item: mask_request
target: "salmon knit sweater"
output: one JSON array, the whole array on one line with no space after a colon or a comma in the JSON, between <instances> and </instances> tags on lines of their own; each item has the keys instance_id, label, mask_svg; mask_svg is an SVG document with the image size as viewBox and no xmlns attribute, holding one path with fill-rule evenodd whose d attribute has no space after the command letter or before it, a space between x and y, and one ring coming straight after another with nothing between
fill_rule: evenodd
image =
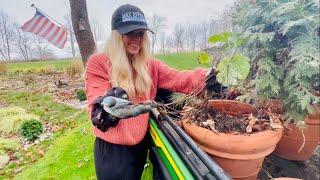
<instances>
[{"instance_id":1,"label":"salmon knit sweater","mask_svg":"<svg viewBox=\"0 0 320 180\"><path fill-rule=\"evenodd\" d=\"M190 71L178 71L169 67L162 62L152 58L148 60L148 70L153 82L149 97L143 96L132 99L133 102L143 102L146 100L155 98L158 88L166 89L174 91L174 92L189 93L198 88L202 85L203 86L207 70L201 69L197 69ZM149 112L132 118L120 120L118 124L114 127L105 132L101 131L93 125L93 131L96 136L108 142L123 145L137 145L144 137L148 128L148 124ZM111 88L110 80L110 69L108 65L109 58L103 54L94 54L88 59L85 75L85 89L88 102L88 112L90 117L93 102L97 97L102 96Z\"/></svg>"}]
</instances>

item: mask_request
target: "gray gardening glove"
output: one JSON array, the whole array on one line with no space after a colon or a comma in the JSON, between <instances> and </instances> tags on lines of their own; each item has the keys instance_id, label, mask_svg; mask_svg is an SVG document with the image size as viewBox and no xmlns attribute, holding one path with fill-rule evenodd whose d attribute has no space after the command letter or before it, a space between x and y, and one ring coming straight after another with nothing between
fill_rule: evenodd
<instances>
[{"instance_id":1,"label":"gray gardening glove","mask_svg":"<svg viewBox=\"0 0 320 180\"><path fill-rule=\"evenodd\" d=\"M143 114L149 112L151 109L156 107L156 105L154 102L150 101L148 101L144 103L136 104L132 104L132 102L126 99L119 98L110 96L108 96L104 98L101 104L102 104L105 111L111 115L117 118L124 119L137 116L141 114Z\"/></svg>"},{"instance_id":2,"label":"gray gardening glove","mask_svg":"<svg viewBox=\"0 0 320 180\"><path fill-rule=\"evenodd\" d=\"M128 99L128 95L127 95L126 91L121 88L117 87L110 89L106 94L106 95L98 97L93 103L93 108L91 114L91 116L92 124L102 131L104 132L108 130L109 128L114 127L117 125L120 119L120 118L117 117L105 111L103 105L101 104L106 97L115 97L121 99Z\"/></svg>"}]
</instances>

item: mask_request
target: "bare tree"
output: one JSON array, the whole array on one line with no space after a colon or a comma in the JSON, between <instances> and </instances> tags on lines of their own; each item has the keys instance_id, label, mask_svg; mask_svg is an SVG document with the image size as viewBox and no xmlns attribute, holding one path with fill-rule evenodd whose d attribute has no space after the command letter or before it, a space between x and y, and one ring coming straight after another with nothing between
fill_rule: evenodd
<instances>
[{"instance_id":1,"label":"bare tree","mask_svg":"<svg viewBox=\"0 0 320 180\"><path fill-rule=\"evenodd\" d=\"M98 41L102 39L103 39L104 36L103 31L103 30L100 23L99 24L98 18L97 18L94 16L93 15L90 19L90 24L92 28L93 35L96 45L97 48L98 46Z\"/></svg>"},{"instance_id":2,"label":"bare tree","mask_svg":"<svg viewBox=\"0 0 320 180\"><path fill-rule=\"evenodd\" d=\"M220 18L221 23L220 23L221 25L221 29L219 30L223 31L227 31L231 32L234 31L235 27L234 29L233 17L232 16L236 10L236 4L232 4L232 5L225 8L224 9L222 14Z\"/></svg>"},{"instance_id":3,"label":"bare tree","mask_svg":"<svg viewBox=\"0 0 320 180\"><path fill-rule=\"evenodd\" d=\"M25 60L27 60L31 59L31 52L33 41L32 43L31 36L27 33L23 32L18 24L14 24L14 41L13 41L15 46L17 47L17 51L20 56Z\"/></svg>"},{"instance_id":4,"label":"bare tree","mask_svg":"<svg viewBox=\"0 0 320 180\"><path fill-rule=\"evenodd\" d=\"M173 38L171 36L167 36L165 42L167 49L167 53L171 53L173 50L174 45Z\"/></svg>"},{"instance_id":5,"label":"bare tree","mask_svg":"<svg viewBox=\"0 0 320 180\"><path fill-rule=\"evenodd\" d=\"M183 49L183 43L184 29L183 25L181 23L177 23L179 24L176 24L173 32L174 42L176 50L177 53L182 51Z\"/></svg>"},{"instance_id":6,"label":"bare tree","mask_svg":"<svg viewBox=\"0 0 320 180\"><path fill-rule=\"evenodd\" d=\"M95 43L91 29L88 18L86 0L69 0L70 5L73 28L73 29L76 36L76 39L78 43L84 66L86 66L87 61L90 55L94 53L96 49Z\"/></svg>"},{"instance_id":7,"label":"bare tree","mask_svg":"<svg viewBox=\"0 0 320 180\"><path fill-rule=\"evenodd\" d=\"M154 54L156 42L160 32L165 28L165 24L166 18L162 16L154 14L150 19L150 25L149 25L151 30L155 33L154 34L153 33L151 37L151 41L152 53Z\"/></svg>"},{"instance_id":8,"label":"bare tree","mask_svg":"<svg viewBox=\"0 0 320 180\"><path fill-rule=\"evenodd\" d=\"M71 30L73 29L72 25L71 12L69 11L64 17L64 18L66 22L66 28L68 29L69 33L69 39L68 37L70 43L70 47L68 48L68 52L71 52L73 58L74 58L79 55L79 48L77 44L76 43L75 39L75 35L73 31ZM70 9L70 3L66 0L64 0L65 7L68 9Z\"/></svg>"},{"instance_id":9,"label":"bare tree","mask_svg":"<svg viewBox=\"0 0 320 180\"><path fill-rule=\"evenodd\" d=\"M52 50L51 50L49 46L50 44L44 39L35 35L33 35L33 38L35 45L34 49L35 55L39 60L43 60L54 59L56 58L56 56Z\"/></svg>"},{"instance_id":10,"label":"bare tree","mask_svg":"<svg viewBox=\"0 0 320 180\"><path fill-rule=\"evenodd\" d=\"M203 50L207 49L208 48L208 44L209 30L209 26L207 22L202 22L201 24L200 22L199 28L200 28L199 30L200 34L199 32L200 38L200 49Z\"/></svg>"},{"instance_id":11,"label":"bare tree","mask_svg":"<svg viewBox=\"0 0 320 180\"><path fill-rule=\"evenodd\" d=\"M0 12L0 53L3 59L9 61L11 61L11 45L13 38L13 24L11 23L9 18L7 14L1 9Z\"/></svg>"},{"instance_id":12,"label":"bare tree","mask_svg":"<svg viewBox=\"0 0 320 180\"><path fill-rule=\"evenodd\" d=\"M163 32L161 33L160 34L160 38L159 36L160 44L160 53L164 54L165 52L166 37L165 33Z\"/></svg>"},{"instance_id":13,"label":"bare tree","mask_svg":"<svg viewBox=\"0 0 320 180\"><path fill-rule=\"evenodd\" d=\"M190 41L191 47L191 51L194 52L196 48L196 44L198 37L199 30L197 26L198 25L192 24L188 27L188 37Z\"/></svg>"},{"instance_id":14,"label":"bare tree","mask_svg":"<svg viewBox=\"0 0 320 180\"><path fill-rule=\"evenodd\" d=\"M74 33L71 31L72 27L72 22L70 12L68 15L67 13L64 17L64 18L66 22L66 27L69 32L69 38L68 38L70 41L70 46L71 50L70 51L72 55L73 58L77 57L76 56L75 38Z\"/></svg>"}]
</instances>

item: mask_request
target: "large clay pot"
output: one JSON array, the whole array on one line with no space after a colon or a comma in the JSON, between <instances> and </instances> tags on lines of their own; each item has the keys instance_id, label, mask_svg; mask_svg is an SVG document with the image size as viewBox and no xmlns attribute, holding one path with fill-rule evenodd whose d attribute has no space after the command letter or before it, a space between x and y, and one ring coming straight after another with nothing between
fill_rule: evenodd
<instances>
[{"instance_id":1,"label":"large clay pot","mask_svg":"<svg viewBox=\"0 0 320 180\"><path fill-rule=\"evenodd\" d=\"M319 145L320 137L320 111L318 106L314 114L308 116L305 120L307 127L302 131L293 124L289 124L285 129L283 135L274 152L278 156L285 159L292 160L300 161L304 161L308 159L313 155L315 148ZM305 137L305 143L303 147L299 153L299 150L303 144L303 133Z\"/></svg>"},{"instance_id":2,"label":"large clay pot","mask_svg":"<svg viewBox=\"0 0 320 180\"><path fill-rule=\"evenodd\" d=\"M260 170L265 157L271 153L275 148L277 143L280 139L282 134L282 129L272 130L268 130L252 134L235 134L217 133L201 127L197 126L189 121L187 118L183 122L183 126L185 130L195 141L206 152L226 171L231 175L233 179L256 179ZM213 100L208 102L210 103L211 107L223 112L233 114L253 113L253 109L251 105L235 101L223 100Z\"/></svg>"}]
</instances>

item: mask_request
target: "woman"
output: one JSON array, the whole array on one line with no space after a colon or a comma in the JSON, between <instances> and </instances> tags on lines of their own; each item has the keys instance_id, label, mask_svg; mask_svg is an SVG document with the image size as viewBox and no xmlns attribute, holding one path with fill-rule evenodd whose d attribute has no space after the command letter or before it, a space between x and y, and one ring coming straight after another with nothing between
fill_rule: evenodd
<instances>
[{"instance_id":1,"label":"woman","mask_svg":"<svg viewBox=\"0 0 320 180\"><path fill-rule=\"evenodd\" d=\"M94 149L95 168L98 179L140 179L146 159L149 139L147 133L149 113L145 113L137 116L125 119L121 119L105 111L101 104L104 98L110 96L127 99L134 103L139 103L154 99L158 88L171 90L176 92L189 93L204 86L207 70L199 69L192 71L188 71L180 72L167 66L163 63L151 57L149 53L149 43L146 30L149 30L145 20L143 12L137 7L132 5L127 4L119 7L114 13L112 17L112 30L110 38L106 44L106 49L104 53L92 55L89 59L86 68L85 79L86 93L88 101L88 109L93 125L93 129L96 139Z\"/></svg>"}]
</instances>

